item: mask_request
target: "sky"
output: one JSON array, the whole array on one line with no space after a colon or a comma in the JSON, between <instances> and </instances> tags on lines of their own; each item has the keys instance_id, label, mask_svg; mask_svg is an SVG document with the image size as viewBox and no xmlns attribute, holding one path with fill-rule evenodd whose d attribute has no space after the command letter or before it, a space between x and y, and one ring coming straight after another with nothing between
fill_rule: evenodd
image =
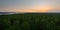
<instances>
[{"instance_id":1,"label":"sky","mask_svg":"<svg viewBox=\"0 0 60 30\"><path fill-rule=\"evenodd\" d=\"M60 12L60 0L0 0L0 12Z\"/></svg>"}]
</instances>

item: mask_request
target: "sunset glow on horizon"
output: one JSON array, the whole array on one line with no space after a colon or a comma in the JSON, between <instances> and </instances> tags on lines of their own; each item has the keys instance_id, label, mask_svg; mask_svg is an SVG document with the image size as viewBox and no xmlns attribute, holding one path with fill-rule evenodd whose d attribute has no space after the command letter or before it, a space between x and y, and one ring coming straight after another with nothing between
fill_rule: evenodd
<instances>
[{"instance_id":1,"label":"sunset glow on horizon","mask_svg":"<svg viewBox=\"0 0 60 30\"><path fill-rule=\"evenodd\" d=\"M56 11L56 12L60 11L60 2L59 4L60 0L0 0L0 5L1 3L0 8L0 12L52 12Z\"/></svg>"}]
</instances>

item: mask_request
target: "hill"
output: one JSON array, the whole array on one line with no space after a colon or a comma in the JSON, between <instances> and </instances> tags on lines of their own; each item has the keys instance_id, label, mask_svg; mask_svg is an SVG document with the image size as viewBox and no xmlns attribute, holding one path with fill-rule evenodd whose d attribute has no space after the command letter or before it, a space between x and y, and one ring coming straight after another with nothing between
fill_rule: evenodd
<instances>
[{"instance_id":1,"label":"hill","mask_svg":"<svg viewBox=\"0 0 60 30\"><path fill-rule=\"evenodd\" d=\"M15 14L17 12L0 12L0 15L12 14Z\"/></svg>"}]
</instances>

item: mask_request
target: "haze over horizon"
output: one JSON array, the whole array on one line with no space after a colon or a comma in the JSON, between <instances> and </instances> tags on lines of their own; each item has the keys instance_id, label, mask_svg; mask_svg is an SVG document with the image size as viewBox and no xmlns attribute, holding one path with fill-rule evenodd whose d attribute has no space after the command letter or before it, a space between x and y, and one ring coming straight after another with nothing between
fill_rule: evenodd
<instances>
[{"instance_id":1,"label":"haze over horizon","mask_svg":"<svg viewBox=\"0 0 60 30\"><path fill-rule=\"evenodd\" d=\"M60 0L0 0L0 12L60 12Z\"/></svg>"}]
</instances>

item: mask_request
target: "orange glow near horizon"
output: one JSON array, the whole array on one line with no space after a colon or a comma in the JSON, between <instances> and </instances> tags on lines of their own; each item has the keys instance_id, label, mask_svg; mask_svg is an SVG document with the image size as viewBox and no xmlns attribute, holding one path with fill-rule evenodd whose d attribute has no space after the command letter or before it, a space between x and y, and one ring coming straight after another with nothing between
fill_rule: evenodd
<instances>
[{"instance_id":1,"label":"orange glow near horizon","mask_svg":"<svg viewBox=\"0 0 60 30\"><path fill-rule=\"evenodd\" d=\"M22 10L14 8L13 9L11 8L5 9L13 12L47 12L52 9L54 9L52 7L48 6L44 6L42 7L33 7L33 9L22 9Z\"/></svg>"},{"instance_id":2,"label":"orange glow near horizon","mask_svg":"<svg viewBox=\"0 0 60 30\"><path fill-rule=\"evenodd\" d=\"M44 7L42 8L40 8L40 12L47 12L48 10L48 8Z\"/></svg>"},{"instance_id":3,"label":"orange glow near horizon","mask_svg":"<svg viewBox=\"0 0 60 30\"><path fill-rule=\"evenodd\" d=\"M52 9L54 8L48 6L44 7L39 7L35 8L35 6L33 10L27 9L29 10L18 10L15 12L47 12Z\"/></svg>"},{"instance_id":4,"label":"orange glow near horizon","mask_svg":"<svg viewBox=\"0 0 60 30\"><path fill-rule=\"evenodd\" d=\"M49 10L17 10L19 11L15 11L18 12L47 12Z\"/></svg>"},{"instance_id":5,"label":"orange glow near horizon","mask_svg":"<svg viewBox=\"0 0 60 30\"><path fill-rule=\"evenodd\" d=\"M48 6L44 7L42 7L40 8L40 12L47 12L52 9L54 9L52 7Z\"/></svg>"}]
</instances>

